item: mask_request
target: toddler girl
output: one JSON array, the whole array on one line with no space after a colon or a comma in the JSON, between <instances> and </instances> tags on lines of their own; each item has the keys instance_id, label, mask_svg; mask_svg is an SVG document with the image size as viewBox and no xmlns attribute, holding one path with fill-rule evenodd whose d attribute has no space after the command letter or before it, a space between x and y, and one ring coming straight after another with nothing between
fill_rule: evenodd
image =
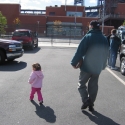
<instances>
[{"instance_id":1,"label":"toddler girl","mask_svg":"<svg viewBox=\"0 0 125 125\"><path fill-rule=\"evenodd\" d=\"M32 69L33 69L32 73L31 73L28 81L31 85L31 87L30 100L33 101L34 95L36 92L37 92L39 104L41 105L43 103L43 99L41 91L42 85L42 81L44 77L42 72L41 67L39 63L36 63L32 65Z\"/></svg>"}]
</instances>

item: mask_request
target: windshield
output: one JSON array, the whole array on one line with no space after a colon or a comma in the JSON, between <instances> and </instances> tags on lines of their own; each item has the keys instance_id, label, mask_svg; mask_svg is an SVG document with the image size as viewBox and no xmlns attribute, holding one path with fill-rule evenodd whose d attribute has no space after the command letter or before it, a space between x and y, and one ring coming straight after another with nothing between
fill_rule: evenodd
<instances>
[{"instance_id":1,"label":"windshield","mask_svg":"<svg viewBox=\"0 0 125 125\"><path fill-rule=\"evenodd\" d=\"M26 36L30 37L30 33L27 31L15 31L13 35L14 36L19 36L17 37Z\"/></svg>"}]
</instances>

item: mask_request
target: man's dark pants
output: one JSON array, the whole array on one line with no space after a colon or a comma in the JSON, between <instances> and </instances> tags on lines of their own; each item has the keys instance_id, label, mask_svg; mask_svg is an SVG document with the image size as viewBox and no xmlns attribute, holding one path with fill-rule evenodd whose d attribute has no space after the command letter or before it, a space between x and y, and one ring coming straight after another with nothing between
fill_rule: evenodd
<instances>
[{"instance_id":1,"label":"man's dark pants","mask_svg":"<svg viewBox=\"0 0 125 125\"><path fill-rule=\"evenodd\" d=\"M94 105L94 102L96 98L98 90L98 82L99 74L93 74L87 73L83 71L80 71L79 81L78 86L78 90L81 96L83 104L84 103L85 103L89 98ZM86 84L88 83L88 88Z\"/></svg>"}]
</instances>

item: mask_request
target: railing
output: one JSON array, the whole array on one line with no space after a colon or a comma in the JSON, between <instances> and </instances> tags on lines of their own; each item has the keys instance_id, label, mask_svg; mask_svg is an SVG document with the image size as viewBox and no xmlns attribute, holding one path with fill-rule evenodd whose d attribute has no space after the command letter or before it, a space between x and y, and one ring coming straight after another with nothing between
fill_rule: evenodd
<instances>
[{"instance_id":1,"label":"railing","mask_svg":"<svg viewBox=\"0 0 125 125\"><path fill-rule=\"evenodd\" d=\"M117 18L121 18L125 19L125 15L113 14L108 14L110 15L105 15L104 18L102 18L98 20L100 22L104 19L104 21L109 18L115 18L113 19Z\"/></svg>"}]
</instances>

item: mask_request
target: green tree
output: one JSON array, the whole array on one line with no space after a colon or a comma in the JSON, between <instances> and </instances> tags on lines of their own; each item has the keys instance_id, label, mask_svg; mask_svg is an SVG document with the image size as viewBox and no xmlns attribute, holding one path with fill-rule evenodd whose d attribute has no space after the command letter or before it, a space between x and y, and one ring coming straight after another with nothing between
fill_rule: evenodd
<instances>
[{"instance_id":1,"label":"green tree","mask_svg":"<svg viewBox=\"0 0 125 125\"><path fill-rule=\"evenodd\" d=\"M5 16L2 15L1 10L0 12L0 37L1 35L1 34L5 34L6 33L5 28L7 24L7 20Z\"/></svg>"},{"instance_id":2,"label":"green tree","mask_svg":"<svg viewBox=\"0 0 125 125\"><path fill-rule=\"evenodd\" d=\"M18 28L21 23L20 19L19 18L15 18L14 21L13 21L16 26L16 30Z\"/></svg>"}]
</instances>

